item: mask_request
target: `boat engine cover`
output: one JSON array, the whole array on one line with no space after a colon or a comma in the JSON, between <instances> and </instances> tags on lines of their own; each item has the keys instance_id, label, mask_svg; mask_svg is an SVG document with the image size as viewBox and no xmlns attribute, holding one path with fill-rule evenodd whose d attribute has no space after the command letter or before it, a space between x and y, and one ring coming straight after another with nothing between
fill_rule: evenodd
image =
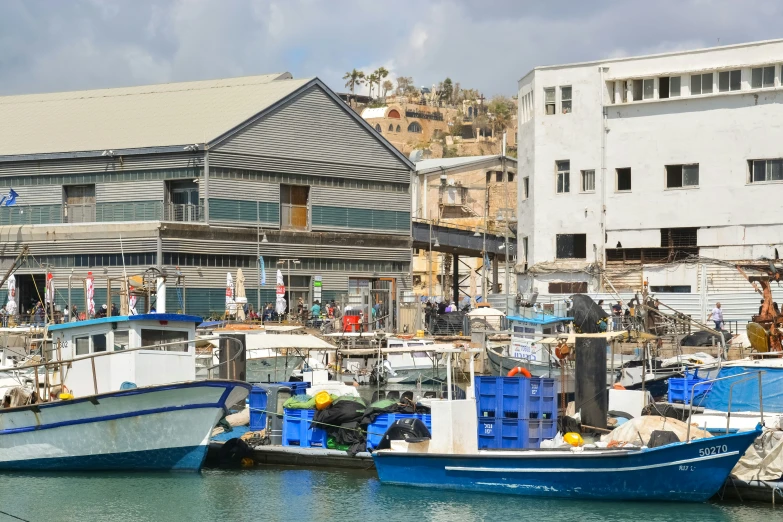
<instances>
[{"instance_id":1,"label":"boat engine cover","mask_svg":"<svg viewBox=\"0 0 783 522\"><path fill-rule=\"evenodd\" d=\"M410 443L421 442L431 438L431 433L423 421L417 418L411 418L407 419L401 419L396 421L388 428L378 446L376 450L386 449L390 449L392 440L403 440Z\"/></svg>"}]
</instances>

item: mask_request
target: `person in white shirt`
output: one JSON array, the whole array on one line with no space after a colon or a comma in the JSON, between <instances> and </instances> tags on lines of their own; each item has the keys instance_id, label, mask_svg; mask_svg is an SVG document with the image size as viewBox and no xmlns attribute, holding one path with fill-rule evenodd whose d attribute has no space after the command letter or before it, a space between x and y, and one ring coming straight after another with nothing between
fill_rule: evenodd
<instances>
[{"instance_id":1,"label":"person in white shirt","mask_svg":"<svg viewBox=\"0 0 783 522\"><path fill-rule=\"evenodd\" d=\"M711 318L714 321L716 330L722 331L722 326L724 321L723 319L723 315L720 302L717 302L715 307L712 311Z\"/></svg>"}]
</instances>

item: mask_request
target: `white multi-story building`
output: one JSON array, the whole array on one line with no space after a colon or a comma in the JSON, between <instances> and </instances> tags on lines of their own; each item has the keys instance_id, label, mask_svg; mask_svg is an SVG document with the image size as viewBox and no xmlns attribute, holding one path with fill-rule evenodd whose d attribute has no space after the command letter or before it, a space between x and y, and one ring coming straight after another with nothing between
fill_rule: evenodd
<instances>
[{"instance_id":1,"label":"white multi-story building","mask_svg":"<svg viewBox=\"0 0 783 522\"><path fill-rule=\"evenodd\" d=\"M619 290L638 290L646 280L653 291L702 294L701 309L725 293L753 291L733 263L777 257L783 250L783 39L697 50L535 68L519 81L518 192L520 288L523 292L535 287L542 293L598 292L609 289L607 278Z\"/></svg>"}]
</instances>

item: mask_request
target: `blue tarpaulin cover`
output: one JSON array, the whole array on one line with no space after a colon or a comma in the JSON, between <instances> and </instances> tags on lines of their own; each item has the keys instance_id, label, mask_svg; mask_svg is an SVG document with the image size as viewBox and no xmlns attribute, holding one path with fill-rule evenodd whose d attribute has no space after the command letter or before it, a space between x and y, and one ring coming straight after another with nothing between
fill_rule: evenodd
<instances>
[{"instance_id":1,"label":"blue tarpaulin cover","mask_svg":"<svg viewBox=\"0 0 783 522\"><path fill-rule=\"evenodd\" d=\"M749 372L766 371L762 375L763 412L783 413L783 369L769 368L750 367L728 367L720 369L719 378ZM756 412L760 411L759 402L758 379L754 374L753 379L734 385L731 401L731 411L745 411ZM734 383L752 376L747 375L733 379L729 379L713 383L712 388L701 403L705 408L722 411L728 411L730 386ZM700 402L693 400L697 405Z\"/></svg>"}]
</instances>

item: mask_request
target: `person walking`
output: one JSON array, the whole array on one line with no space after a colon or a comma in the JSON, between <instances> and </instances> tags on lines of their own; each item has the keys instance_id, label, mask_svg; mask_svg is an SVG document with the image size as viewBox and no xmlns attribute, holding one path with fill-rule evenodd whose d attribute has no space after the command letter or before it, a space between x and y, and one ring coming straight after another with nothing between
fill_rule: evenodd
<instances>
[{"instance_id":1,"label":"person walking","mask_svg":"<svg viewBox=\"0 0 783 522\"><path fill-rule=\"evenodd\" d=\"M717 301L715 308L713 308L711 315L711 319L715 322L715 330L722 331L723 323L724 323L723 314L721 307L721 303Z\"/></svg>"}]
</instances>

